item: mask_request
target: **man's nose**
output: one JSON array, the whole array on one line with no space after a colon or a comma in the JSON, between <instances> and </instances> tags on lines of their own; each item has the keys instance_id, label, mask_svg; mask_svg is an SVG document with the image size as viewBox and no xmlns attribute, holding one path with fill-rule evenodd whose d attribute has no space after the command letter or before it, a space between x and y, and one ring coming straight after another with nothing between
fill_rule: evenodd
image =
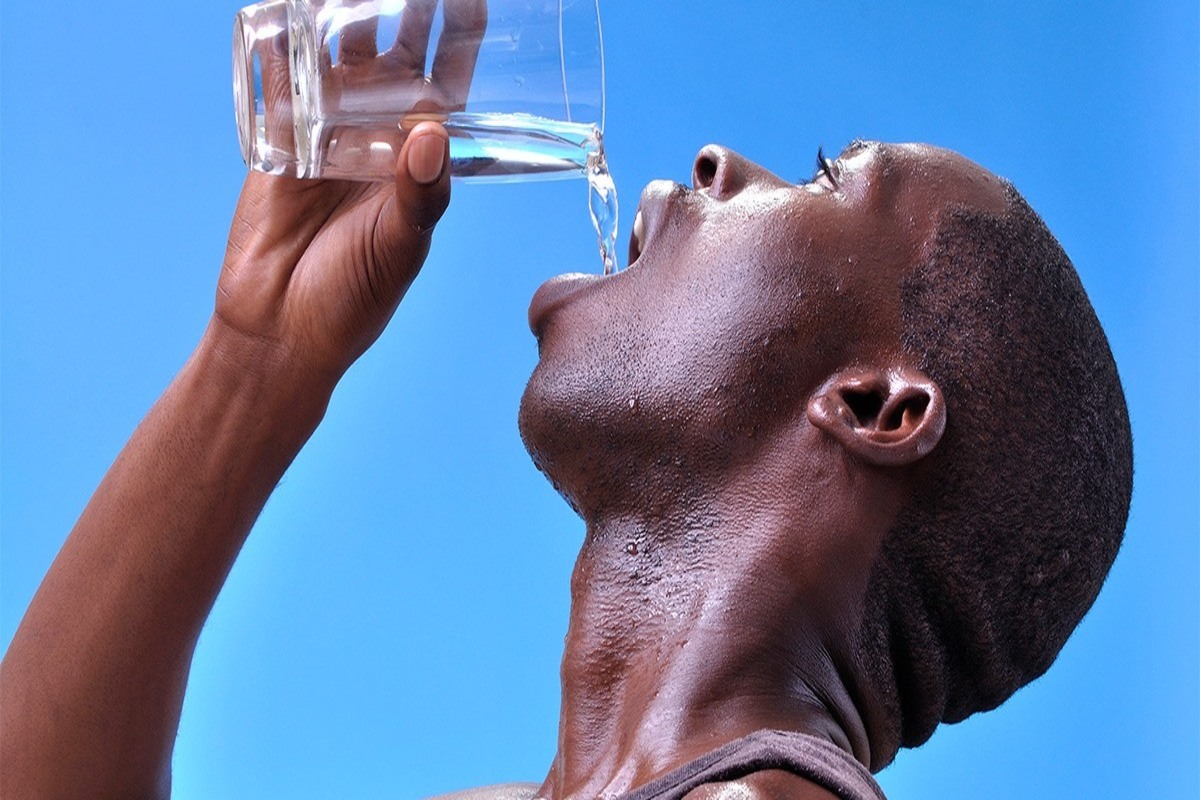
<instances>
[{"instance_id":1,"label":"man's nose","mask_svg":"<svg viewBox=\"0 0 1200 800\"><path fill-rule=\"evenodd\" d=\"M717 145L707 145L699 153L693 166L693 188L697 191L704 191L716 199L727 199L736 195L749 184L758 181L782 184L782 180L765 169L727 148Z\"/></svg>"}]
</instances>

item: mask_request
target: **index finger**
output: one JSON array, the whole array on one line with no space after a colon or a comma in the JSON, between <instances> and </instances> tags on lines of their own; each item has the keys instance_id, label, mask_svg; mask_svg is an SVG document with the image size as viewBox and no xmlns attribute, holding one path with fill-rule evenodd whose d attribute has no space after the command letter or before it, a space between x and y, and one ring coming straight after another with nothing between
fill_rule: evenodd
<instances>
[{"instance_id":1,"label":"index finger","mask_svg":"<svg viewBox=\"0 0 1200 800\"><path fill-rule=\"evenodd\" d=\"M393 47L387 55L393 65L405 70L413 77L424 77L429 39L437 5L437 0L408 0L403 9L398 30Z\"/></svg>"},{"instance_id":2,"label":"index finger","mask_svg":"<svg viewBox=\"0 0 1200 800\"><path fill-rule=\"evenodd\" d=\"M376 42L379 20L377 16L366 16L365 18L349 21L341 31L338 54L338 61L343 64L354 65L370 63L377 56L377 46Z\"/></svg>"},{"instance_id":3,"label":"index finger","mask_svg":"<svg viewBox=\"0 0 1200 800\"><path fill-rule=\"evenodd\" d=\"M435 56L432 69L432 82L442 93L452 110L461 110L465 107L480 47L487 28L488 13L486 0L444 0L444 25Z\"/></svg>"}]
</instances>

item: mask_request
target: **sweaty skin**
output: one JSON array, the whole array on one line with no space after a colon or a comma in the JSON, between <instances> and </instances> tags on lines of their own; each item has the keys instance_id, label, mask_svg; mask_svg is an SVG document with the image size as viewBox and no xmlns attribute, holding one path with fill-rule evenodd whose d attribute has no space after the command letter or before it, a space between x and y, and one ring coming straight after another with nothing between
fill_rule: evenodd
<instances>
[{"instance_id":1,"label":"sweaty skin","mask_svg":"<svg viewBox=\"0 0 1200 800\"><path fill-rule=\"evenodd\" d=\"M859 622L864 587L875 552L946 423L940 390L903 355L899 344L899 282L922 258L938 215L957 204L1000 211L1004 199L997 179L956 154L924 146L855 145L811 185L792 185L721 147L704 148L695 163L692 188L656 182L644 194L636 264L615 276L561 278L538 291L529 313L542 356L521 404L520 429L534 459L586 521L587 533L574 574L558 750L537 796L552 800L618 796L733 739L766 727L821 735L866 764L879 715L850 685L849 637ZM172 748L195 641L240 547L273 487L319 422L339 377L381 332L426 258L431 231L449 201L446 133L427 123L409 135L390 186L307 182L250 175L238 204L212 319L191 359L138 428L86 508L27 611L0 668L0 753L3 797L168 796ZM766 772L693 791L689 798L827 798L833 795L789 774ZM533 788L498 787L469 794L478 800L528 796ZM859 415L865 397L879 413Z\"/></svg>"},{"instance_id":2,"label":"sweaty skin","mask_svg":"<svg viewBox=\"0 0 1200 800\"><path fill-rule=\"evenodd\" d=\"M1007 204L1000 180L958 155L927 146L858 144L811 184L792 185L724 148L705 147L694 164L693 187L651 183L640 204L646 240L633 245L631 269L612 278L566 277L541 289L529 312L542 355L522 402L520 426L531 455L588 524L572 583L572 611L562 668L563 694L558 753L538 797L613 797L762 727L791 729L826 737L866 764L879 714L843 680L854 672L850 652L871 565L925 457L935 448L945 425L945 405L939 390L900 347L900 281L923 260L938 218L950 207L962 205L1001 212ZM859 419L856 401L872 396L879 413ZM594 348L596 340L619 343L615 348Z\"/></svg>"},{"instance_id":3,"label":"sweaty skin","mask_svg":"<svg viewBox=\"0 0 1200 800\"><path fill-rule=\"evenodd\" d=\"M520 408L521 431L535 461L588 524L572 583L572 612L562 667L563 693L558 752L537 798L616 797L733 740L763 728L787 728L825 737L866 764L879 712L842 680L850 672L849 635L857 629L869 569L923 459L938 445L947 413L939 390L900 349L899 282L925 257L937 221L950 207L965 206L1001 213L1007 202L999 179L960 156L925 145L853 144L826 174L797 187L721 147L707 147L696 158L692 188L656 181L643 194L631 268L613 277L561 276L539 289L529 313L541 356ZM688 799L833 797L830 793L787 773L772 771L694 790ZM535 796L533 786L457 794L445 800L497 800ZM854 411L863 396L876 399L879 412L866 420ZM594 348L597 335L616 347Z\"/></svg>"}]
</instances>

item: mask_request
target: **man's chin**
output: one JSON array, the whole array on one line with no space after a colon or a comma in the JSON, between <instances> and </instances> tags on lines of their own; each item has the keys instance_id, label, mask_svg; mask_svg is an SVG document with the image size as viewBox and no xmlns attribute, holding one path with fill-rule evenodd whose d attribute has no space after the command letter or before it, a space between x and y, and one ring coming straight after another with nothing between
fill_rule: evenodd
<instances>
[{"instance_id":1,"label":"man's chin","mask_svg":"<svg viewBox=\"0 0 1200 800\"><path fill-rule=\"evenodd\" d=\"M575 427L570 412L570 402L550 389L546 375L547 367L544 357L539 360L522 394L518 414L518 426L522 441L538 469L545 472L549 456L565 439L574 438L566 433Z\"/></svg>"},{"instance_id":2,"label":"man's chin","mask_svg":"<svg viewBox=\"0 0 1200 800\"><path fill-rule=\"evenodd\" d=\"M578 273L569 273L551 278L539 287L532 298L528 311L529 327L536 337L541 338L545 327L549 320L576 296L598 281L603 280L603 276Z\"/></svg>"},{"instance_id":3,"label":"man's chin","mask_svg":"<svg viewBox=\"0 0 1200 800\"><path fill-rule=\"evenodd\" d=\"M519 407L518 424L522 440L536 467L545 474L557 491L582 515L586 504L581 494L590 494L608 482L611 472L620 472L626 459L624 453L636 413L628 403L613 396L614 389L624 384L584 354L544 351L526 386Z\"/></svg>"},{"instance_id":4,"label":"man's chin","mask_svg":"<svg viewBox=\"0 0 1200 800\"><path fill-rule=\"evenodd\" d=\"M572 432L576 427L576 421L572 419L569 405L548 395L539 372L543 370L543 363L539 362L522 395L518 415L518 427L522 441L535 467L544 474L554 488L577 513L581 513L577 502L571 492L565 490L562 478L564 460L569 458L572 450L580 447L577 437Z\"/></svg>"}]
</instances>

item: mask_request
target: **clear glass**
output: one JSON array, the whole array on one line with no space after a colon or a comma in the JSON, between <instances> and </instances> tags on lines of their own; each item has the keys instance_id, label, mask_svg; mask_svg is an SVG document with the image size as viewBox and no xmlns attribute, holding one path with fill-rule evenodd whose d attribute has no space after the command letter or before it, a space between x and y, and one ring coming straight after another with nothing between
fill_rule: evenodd
<instances>
[{"instance_id":1,"label":"clear glass","mask_svg":"<svg viewBox=\"0 0 1200 800\"><path fill-rule=\"evenodd\" d=\"M588 175L589 166L603 161L604 65L598 0L269 0L238 12L234 38L234 93L242 156L251 169L302 178L336 178L371 181L391 179L396 158L409 131L423 119L443 122L451 136L451 172L455 178L503 182Z\"/></svg>"}]
</instances>

